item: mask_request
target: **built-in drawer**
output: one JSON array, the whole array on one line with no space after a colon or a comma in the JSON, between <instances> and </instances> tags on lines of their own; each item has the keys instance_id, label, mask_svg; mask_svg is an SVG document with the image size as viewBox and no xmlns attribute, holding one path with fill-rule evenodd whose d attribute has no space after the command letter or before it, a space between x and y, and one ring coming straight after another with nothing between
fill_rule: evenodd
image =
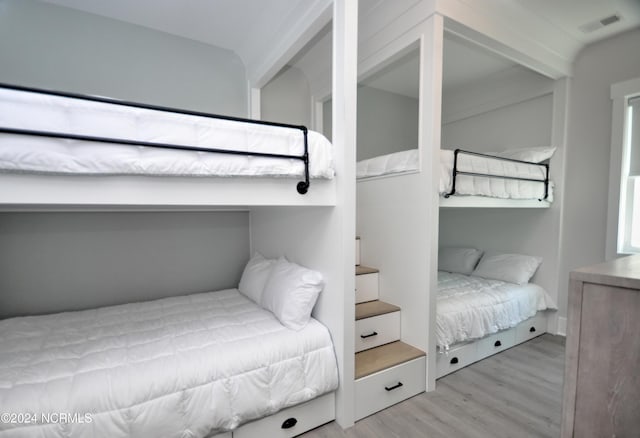
<instances>
[{"instance_id":1,"label":"built-in drawer","mask_svg":"<svg viewBox=\"0 0 640 438\"><path fill-rule=\"evenodd\" d=\"M379 274L376 272L371 273L356 275L356 293L355 302L358 303L370 301L377 300L379 296L378 289Z\"/></svg>"},{"instance_id":2,"label":"built-in drawer","mask_svg":"<svg viewBox=\"0 0 640 438\"><path fill-rule=\"evenodd\" d=\"M439 378L453 372L470 364L477 360L477 341L451 348L447 354L438 352L436 360L436 378Z\"/></svg>"},{"instance_id":3,"label":"built-in drawer","mask_svg":"<svg viewBox=\"0 0 640 438\"><path fill-rule=\"evenodd\" d=\"M426 357L423 356L368 376L355 380L355 418L358 420L390 406L424 391L426 387Z\"/></svg>"},{"instance_id":4,"label":"built-in drawer","mask_svg":"<svg viewBox=\"0 0 640 438\"><path fill-rule=\"evenodd\" d=\"M393 312L362 319L356 321L355 326L355 352L358 352L392 342L400 339L400 311Z\"/></svg>"},{"instance_id":5,"label":"built-in drawer","mask_svg":"<svg viewBox=\"0 0 640 438\"><path fill-rule=\"evenodd\" d=\"M488 336L479 340L477 350L477 360L483 359L508 348L512 347L515 343L516 331L514 327Z\"/></svg>"},{"instance_id":6,"label":"built-in drawer","mask_svg":"<svg viewBox=\"0 0 640 438\"><path fill-rule=\"evenodd\" d=\"M286 438L293 437L331 421L335 418L335 396L333 392L299 405L288 408L278 412L272 415L246 424L233 431L233 438Z\"/></svg>"},{"instance_id":7,"label":"built-in drawer","mask_svg":"<svg viewBox=\"0 0 640 438\"><path fill-rule=\"evenodd\" d=\"M519 324L516 328L516 343L521 343L545 333L547 330L547 318L545 312L538 312L535 316Z\"/></svg>"}]
</instances>

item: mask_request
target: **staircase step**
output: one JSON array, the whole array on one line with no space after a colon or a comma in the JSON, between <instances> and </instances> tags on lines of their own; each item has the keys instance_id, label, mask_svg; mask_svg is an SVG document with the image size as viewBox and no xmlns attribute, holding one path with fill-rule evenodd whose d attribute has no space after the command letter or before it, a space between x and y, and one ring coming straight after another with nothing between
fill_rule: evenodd
<instances>
[{"instance_id":1,"label":"staircase step","mask_svg":"<svg viewBox=\"0 0 640 438\"><path fill-rule=\"evenodd\" d=\"M378 273L379 271L378 269L361 265L357 266L356 267L356 275L363 275L375 273Z\"/></svg>"},{"instance_id":2,"label":"staircase step","mask_svg":"<svg viewBox=\"0 0 640 438\"><path fill-rule=\"evenodd\" d=\"M397 341L391 343L357 353L355 355L355 378L358 379L415 359L420 357L425 356L425 352L401 341Z\"/></svg>"},{"instance_id":3,"label":"staircase step","mask_svg":"<svg viewBox=\"0 0 640 438\"><path fill-rule=\"evenodd\" d=\"M365 302L356 304L355 317L356 320L359 320L372 317L394 312L400 311L400 307L396 306L392 304L377 300L373 301Z\"/></svg>"}]
</instances>

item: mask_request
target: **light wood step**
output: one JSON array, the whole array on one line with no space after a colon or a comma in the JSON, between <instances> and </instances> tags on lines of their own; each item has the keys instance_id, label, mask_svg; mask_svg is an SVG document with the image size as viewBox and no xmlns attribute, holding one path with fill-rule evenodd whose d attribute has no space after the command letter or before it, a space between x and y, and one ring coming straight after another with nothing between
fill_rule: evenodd
<instances>
[{"instance_id":1,"label":"light wood step","mask_svg":"<svg viewBox=\"0 0 640 438\"><path fill-rule=\"evenodd\" d=\"M378 269L361 265L357 265L359 266L356 266L356 275L363 275L375 273L378 273L379 271Z\"/></svg>"},{"instance_id":2,"label":"light wood step","mask_svg":"<svg viewBox=\"0 0 640 438\"><path fill-rule=\"evenodd\" d=\"M373 301L365 302L356 304L355 315L355 319L359 320L372 317L394 312L400 311L400 307L396 306L392 304L377 300Z\"/></svg>"},{"instance_id":3,"label":"light wood step","mask_svg":"<svg viewBox=\"0 0 640 438\"><path fill-rule=\"evenodd\" d=\"M396 341L388 344L360 352L355 354L355 378L358 379L398 365L426 355L423 351L400 341Z\"/></svg>"}]
</instances>

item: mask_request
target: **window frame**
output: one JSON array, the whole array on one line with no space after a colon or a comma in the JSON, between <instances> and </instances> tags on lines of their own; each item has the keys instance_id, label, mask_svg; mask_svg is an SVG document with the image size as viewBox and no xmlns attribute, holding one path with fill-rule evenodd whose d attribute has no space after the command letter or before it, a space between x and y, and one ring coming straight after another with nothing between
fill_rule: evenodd
<instances>
[{"instance_id":1,"label":"window frame","mask_svg":"<svg viewBox=\"0 0 640 438\"><path fill-rule=\"evenodd\" d=\"M640 253L640 247L634 247L631 243L631 226L633 213L634 195L634 190L640 190L640 177L629 177L630 153L631 111L629 104L630 99L640 96L640 78L637 78L611 85L612 113L612 130L609 193L609 204L607 222L606 256L607 261L622 255Z\"/></svg>"}]
</instances>

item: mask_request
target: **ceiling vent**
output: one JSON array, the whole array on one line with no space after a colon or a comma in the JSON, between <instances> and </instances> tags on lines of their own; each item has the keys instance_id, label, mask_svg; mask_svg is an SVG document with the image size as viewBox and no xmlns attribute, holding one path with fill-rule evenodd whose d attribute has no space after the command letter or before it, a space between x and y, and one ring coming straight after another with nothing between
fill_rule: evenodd
<instances>
[{"instance_id":1,"label":"ceiling vent","mask_svg":"<svg viewBox=\"0 0 640 438\"><path fill-rule=\"evenodd\" d=\"M618 14L614 14L595 21L579 26L579 29L584 33L590 33L604 27L615 23L621 21L621 16Z\"/></svg>"}]
</instances>

